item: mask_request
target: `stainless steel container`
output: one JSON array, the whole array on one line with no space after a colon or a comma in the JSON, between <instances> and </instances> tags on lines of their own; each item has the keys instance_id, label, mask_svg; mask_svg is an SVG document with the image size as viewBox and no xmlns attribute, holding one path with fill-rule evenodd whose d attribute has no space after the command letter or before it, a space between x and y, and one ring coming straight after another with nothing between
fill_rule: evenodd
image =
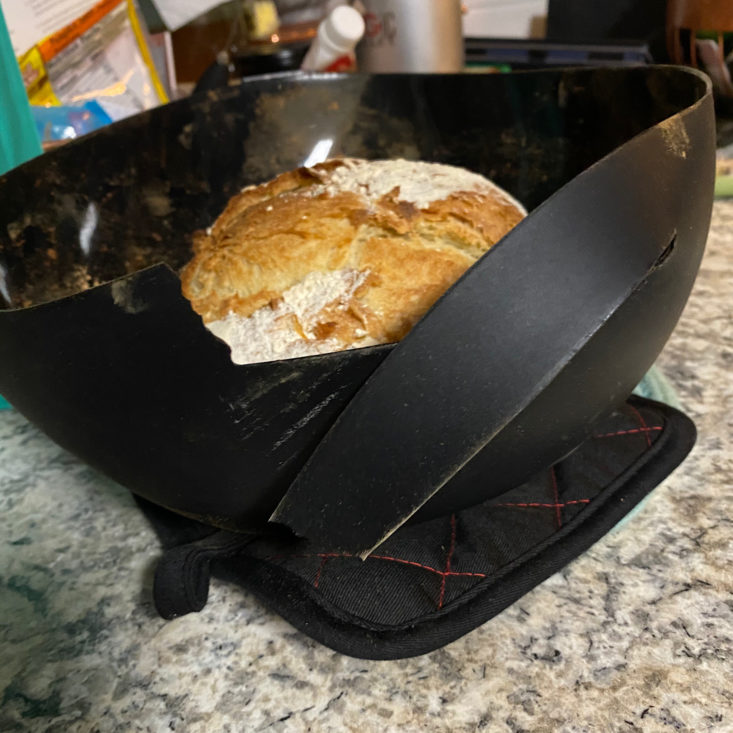
<instances>
[{"instance_id":1,"label":"stainless steel container","mask_svg":"<svg viewBox=\"0 0 733 733\"><path fill-rule=\"evenodd\" d=\"M462 9L460 0L361 0L366 9L366 34L357 47L357 58L360 71L377 73L392 72L423 72L448 73L462 71L464 67L464 54L462 30Z\"/></svg>"}]
</instances>

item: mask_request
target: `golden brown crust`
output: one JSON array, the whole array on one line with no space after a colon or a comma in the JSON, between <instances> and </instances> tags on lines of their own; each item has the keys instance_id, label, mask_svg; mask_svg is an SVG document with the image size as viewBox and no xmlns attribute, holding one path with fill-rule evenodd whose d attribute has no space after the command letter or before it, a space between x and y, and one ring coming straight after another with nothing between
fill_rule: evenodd
<instances>
[{"instance_id":1,"label":"golden brown crust","mask_svg":"<svg viewBox=\"0 0 733 733\"><path fill-rule=\"evenodd\" d=\"M182 272L183 292L206 323L224 318L229 312L247 317L262 307L275 305L284 291L302 281L308 273L347 269L368 274L352 295L347 306L335 303L321 311L314 334L317 339L334 339L347 347L366 334L378 343L400 339L458 277L523 217L523 212L497 189L458 191L422 207L401 199L399 186L374 201L351 190L324 190L324 185L344 161L332 160L309 169L302 168L282 174L268 183L248 188L232 198L208 234L199 234L194 241L194 256Z\"/></svg>"}]
</instances>

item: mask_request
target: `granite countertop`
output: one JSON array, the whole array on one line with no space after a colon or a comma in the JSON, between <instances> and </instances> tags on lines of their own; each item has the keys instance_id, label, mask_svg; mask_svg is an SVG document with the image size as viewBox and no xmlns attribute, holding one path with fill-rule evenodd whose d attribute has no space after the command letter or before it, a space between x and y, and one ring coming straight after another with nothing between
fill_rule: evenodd
<instances>
[{"instance_id":1,"label":"granite countertop","mask_svg":"<svg viewBox=\"0 0 733 733\"><path fill-rule=\"evenodd\" d=\"M14 411L0 412L0 731L361 731L604 731L733 731L733 489L733 430L733 201L716 203L707 253L691 300L659 363L699 428L698 443L689 458L654 494L637 515L597 543L591 550L479 629L433 654L396 662L369 662L342 656L311 641L238 588L213 580L208 604L203 611L166 623L156 615L149 596L159 543L128 492L64 452Z\"/></svg>"}]
</instances>

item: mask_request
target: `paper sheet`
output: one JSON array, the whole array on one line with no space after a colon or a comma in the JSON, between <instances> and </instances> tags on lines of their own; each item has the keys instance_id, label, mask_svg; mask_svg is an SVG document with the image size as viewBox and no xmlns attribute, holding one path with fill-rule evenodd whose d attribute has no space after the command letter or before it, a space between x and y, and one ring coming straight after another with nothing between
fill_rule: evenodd
<instances>
[{"instance_id":1,"label":"paper sheet","mask_svg":"<svg viewBox=\"0 0 733 733\"><path fill-rule=\"evenodd\" d=\"M98 0L0 0L13 47L15 55L19 56L28 50L42 39L61 29L94 6Z\"/></svg>"}]
</instances>

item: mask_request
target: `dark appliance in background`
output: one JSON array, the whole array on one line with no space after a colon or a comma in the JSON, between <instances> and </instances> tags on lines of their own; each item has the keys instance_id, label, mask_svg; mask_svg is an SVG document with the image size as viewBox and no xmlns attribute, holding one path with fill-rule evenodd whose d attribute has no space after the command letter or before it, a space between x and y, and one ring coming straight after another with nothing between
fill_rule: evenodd
<instances>
[{"instance_id":1,"label":"dark appliance in background","mask_svg":"<svg viewBox=\"0 0 733 733\"><path fill-rule=\"evenodd\" d=\"M633 46L645 45L655 63L665 63L670 60L666 46L665 29L667 0L604 0L600 2L585 0L549 0L546 37L549 41L578 43L611 44L625 42Z\"/></svg>"},{"instance_id":2,"label":"dark appliance in background","mask_svg":"<svg viewBox=\"0 0 733 733\"><path fill-rule=\"evenodd\" d=\"M610 0L600 3L583 0L549 0L546 39L466 38L466 60L469 67L496 65L500 68L527 69L566 66L628 66L653 63L667 63L669 59L665 38L666 0Z\"/></svg>"},{"instance_id":3,"label":"dark appliance in background","mask_svg":"<svg viewBox=\"0 0 733 733\"><path fill-rule=\"evenodd\" d=\"M645 44L615 43L599 43L538 40L534 39L477 38L467 37L465 41L466 63L469 68L494 67L501 71L522 70L575 66L632 66L650 64L653 60L648 48Z\"/></svg>"}]
</instances>

